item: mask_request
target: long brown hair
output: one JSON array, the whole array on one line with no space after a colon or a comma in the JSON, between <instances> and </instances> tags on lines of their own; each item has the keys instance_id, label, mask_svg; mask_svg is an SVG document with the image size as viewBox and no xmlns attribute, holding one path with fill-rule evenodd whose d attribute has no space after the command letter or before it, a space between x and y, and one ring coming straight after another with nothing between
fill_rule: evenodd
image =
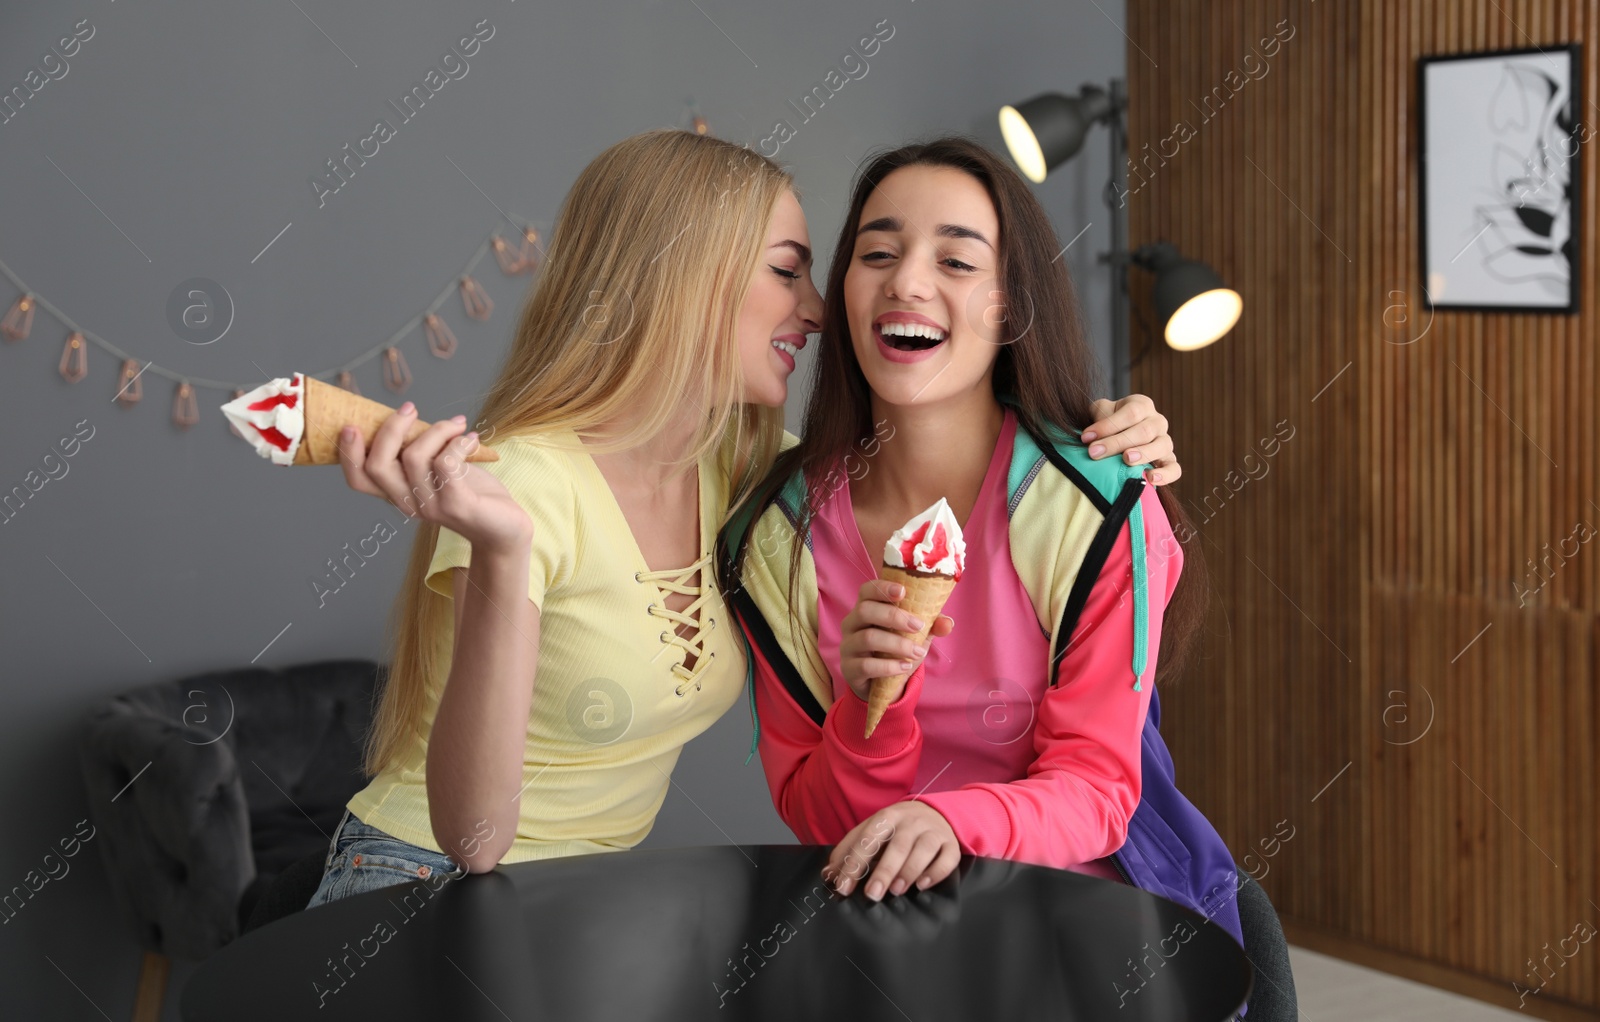
<instances>
[{"instance_id":1,"label":"long brown hair","mask_svg":"<svg viewBox=\"0 0 1600 1022\"><path fill-rule=\"evenodd\" d=\"M555 446L562 431L573 430L591 451L627 449L651 438L690 402L707 411L684 462L715 452L728 477L735 504L771 466L782 437L781 410L745 404L736 338L737 322L777 204L793 184L789 174L764 157L733 143L681 130L657 130L630 137L606 149L583 170L562 204L539 277L521 313L513 343L482 408L480 437L489 447L516 437ZM448 668L441 642L452 628L449 600L424 585L440 527L418 519L411 555L391 618L392 660L367 741L365 768L372 775L398 763L421 732L431 683ZM618 421L632 421L625 433L605 428Z\"/></svg>"},{"instance_id":2,"label":"long brown hair","mask_svg":"<svg viewBox=\"0 0 1600 1022\"><path fill-rule=\"evenodd\" d=\"M862 210L875 188L893 171L915 165L954 168L968 173L985 187L996 211L1000 231L997 285L1004 307L993 385L996 397L1014 405L1020 424L1045 443L1051 438L1077 443L1063 428L1079 431L1090 426L1095 359L1086 342L1087 331L1069 273L1056 257L1061 247L1047 214L1018 173L973 140L953 135L880 152L862 165L830 266L814 385L807 403L800 443L782 454L758 492L767 495L801 470L808 485L791 554L791 608L804 544L824 492L820 480L872 435L870 388L855 355L844 297L845 276L852 262ZM1190 651L1204 615L1207 590L1205 563L1196 544L1186 547L1180 580L1163 616L1156 681L1174 677ZM1177 537L1194 531L1180 503L1168 485L1157 491ZM791 613L791 629L799 619Z\"/></svg>"}]
</instances>

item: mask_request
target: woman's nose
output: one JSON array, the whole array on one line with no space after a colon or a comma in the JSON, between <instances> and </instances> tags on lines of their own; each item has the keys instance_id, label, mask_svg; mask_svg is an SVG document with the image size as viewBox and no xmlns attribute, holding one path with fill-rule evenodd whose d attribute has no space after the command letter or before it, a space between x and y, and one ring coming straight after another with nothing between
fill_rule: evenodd
<instances>
[{"instance_id":1,"label":"woman's nose","mask_svg":"<svg viewBox=\"0 0 1600 1022\"><path fill-rule=\"evenodd\" d=\"M885 295L891 299L901 301L923 301L929 297L930 289L926 275L913 259L902 257L885 281Z\"/></svg>"},{"instance_id":2,"label":"woman's nose","mask_svg":"<svg viewBox=\"0 0 1600 1022\"><path fill-rule=\"evenodd\" d=\"M808 333L819 332L822 328L824 302L808 274L805 278L805 282L798 309L798 314Z\"/></svg>"}]
</instances>

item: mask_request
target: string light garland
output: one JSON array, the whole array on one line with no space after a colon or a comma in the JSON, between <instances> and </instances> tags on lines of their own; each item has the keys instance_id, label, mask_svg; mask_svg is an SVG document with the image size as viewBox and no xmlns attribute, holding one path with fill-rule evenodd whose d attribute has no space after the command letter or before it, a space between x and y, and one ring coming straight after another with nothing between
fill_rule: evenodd
<instances>
[{"instance_id":1,"label":"string light garland","mask_svg":"<svg viewBox=\"0 0 1600 1022\"><path fill-rule=\"evenodd\" d=\"M437 310L455 293L459 295L465 314L476 321L488 320L494 305L472 273L485 254L492 251L502 272L507 276L534 273L544 257L538 231L530 225L522 228L519 242L507 241L494 229L454 278L425 309L380 343L339 366L304 375L320 378L335 374L336 385L353 393L359 393L352 370L383 354L383 386L400 395L414 382L405 358L396 345L405 335L421 326L431 354L440 359L450 359L460 344ZM25 341L31 332L35 310L42 309L68 329L58 372L71 385L88 376L87 345L91 343L122 360L114 400L127 409L141 401L143 376L150 373L175 382L171 416L174 424L185 430L199 421L195 387L230 391L235 399L260 383L213 380L186 375L138 358L78 324L68 315L31 288L1 260L0 271L21 293L0 320L0 337L10 344Z\"/></svg>"}]
</instances>

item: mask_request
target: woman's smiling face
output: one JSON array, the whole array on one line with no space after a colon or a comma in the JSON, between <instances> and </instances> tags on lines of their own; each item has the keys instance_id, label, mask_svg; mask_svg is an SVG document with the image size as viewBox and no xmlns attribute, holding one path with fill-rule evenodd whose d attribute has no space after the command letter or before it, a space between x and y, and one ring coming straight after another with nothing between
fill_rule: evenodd
<instances>
[{"instance_id":1,"label":"woman's smiling face","mask_svg":"<svg viewBox=\"0 0 1600 1022\"><path fill-rule=\"evenodd\" d=\"M739 319L737 340L747 401L763 406L782 406L787 396L788 380L795 369L794 355L805 346L808 334L821 330L822 299L811 279L812 258L805 216L793 191L786 191L776 205L767 238Z\"/></svg>"},{"instance_id":2,"label":"woman's smiling face","mask_svg":"<svg viewBox=\"0 0 1600 1022\"><path fill-rule=\"evenodd\" d=\"M912 165L893 171L880 182L863 205L853 256L843 281L846 313L856 358L875 396L892 405L933 404L990 382L1002 329L996 312L1002 303L998 279L999 225L994 206L983 184L962 170L946 166Z\"/></svg>"}]
</instances>

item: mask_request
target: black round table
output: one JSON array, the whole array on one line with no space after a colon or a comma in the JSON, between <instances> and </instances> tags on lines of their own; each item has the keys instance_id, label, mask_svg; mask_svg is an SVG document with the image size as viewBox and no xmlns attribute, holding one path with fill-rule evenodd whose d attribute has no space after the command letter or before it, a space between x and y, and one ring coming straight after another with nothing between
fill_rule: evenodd
<instances>
[{"instance_id":1,"label":"black round table","mask_svg":"<svg viewBox=\"0 0 1600 1022\"><path fill-rule=\"evenodd\" d=\"M830 849L810 846L719 846L598 854L503 866L490 873L412 882L301 912L245 935L203 964L187 982L180 1005L186 1022L316 1019L585 1022L589 1020L961 1020L1016 1019L1223 1022L1243 1005L1253 980L1243 951L1226 932L1193 912L1139 889L1079 873L965 856L957 873L931 890L869 903L859 892L838 899L820 877Z\"/></svg>"}]
</instances>

